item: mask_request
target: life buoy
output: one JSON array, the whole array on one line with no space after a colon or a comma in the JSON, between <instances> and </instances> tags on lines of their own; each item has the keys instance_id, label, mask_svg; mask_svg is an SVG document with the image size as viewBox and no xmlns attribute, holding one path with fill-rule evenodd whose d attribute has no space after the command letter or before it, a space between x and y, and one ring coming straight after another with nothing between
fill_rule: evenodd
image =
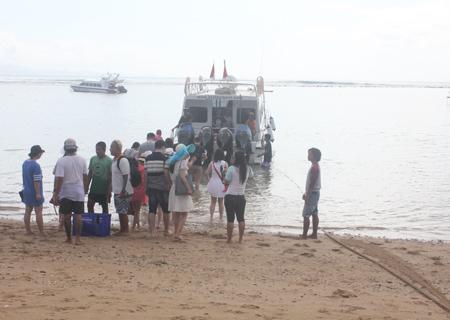
<instances>
[{"instance_id":1,"label":"life buoy","mask_svg":"<svg viewBox=\"0 0 450 320\"><path fill-rule=\"evenodd\" d=\"M256 84L257 88L257 91L258 95L262 95L264 92L264 80L262 76L259 76L257 79L257 86Z\"/></svg>"},{"instance_id":2,"label":"life buoy","mask_svg":"<svg viewBox=\"0 0 450 320\"><path fill-rule=\"evenodd\" d=\"M273 117L271 115L269 119L270 125L270 126L275 132L276 128L275 121Z\"/></svg>"},{"instance_id":3,"label":"life buoy","mask_svg":"<svg viewBox=\"0 0 450 320\"><path fill-rule=\"evenodd\" d=\"M190 79L188 76L185 81L184 91L185 95L187 95L189 91L188 88L190 83Z\"/></svg>"}]
</instances>

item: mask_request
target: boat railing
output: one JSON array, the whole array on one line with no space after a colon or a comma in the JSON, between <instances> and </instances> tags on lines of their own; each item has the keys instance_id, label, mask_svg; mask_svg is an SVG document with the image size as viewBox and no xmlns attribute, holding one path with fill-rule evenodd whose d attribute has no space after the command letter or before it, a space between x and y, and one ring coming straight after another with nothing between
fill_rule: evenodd
<instances>
[{"instance_id":1,"label":"boat railing","mask_svg":"<svg viewBox=\"0 0 450 320\"><path fill-rule=\"evenodd\" d=\"M185 85L185 90L184 88L185 95L194 95L203 93L214 92L218 89L229 89L237 93L240 92L253 93L256 97L257 93L256 87L254 84L246 82L239 82L223 80L213 80L203 81L191 82L187 78Z\"/></svg>"}]
</instances>

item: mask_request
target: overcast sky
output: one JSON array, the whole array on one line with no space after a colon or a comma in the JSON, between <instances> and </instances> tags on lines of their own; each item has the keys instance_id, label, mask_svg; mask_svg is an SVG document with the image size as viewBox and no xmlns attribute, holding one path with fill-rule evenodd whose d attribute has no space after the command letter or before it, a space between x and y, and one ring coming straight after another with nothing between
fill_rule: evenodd
<instances>
[{"instance_id":1,"label":"overcast sky","mask_svg":"<svg viewBox=\"0 0 450 320\"><path fill-rule=\"evenodd\" d=\"M214 0L147 1L81 0L71 1L55 0L23 1L0 0L0 74L63 75L101 74L105 72L118 72L130 76L178 77L208 75L212 63L216 62L216 70L221 73L223 59L227 60L228 72L239 78L253 78L260 74L272 79L356 81L450 81L450 1L380 0L278 1Z\"/></svg>"}]
</instances>

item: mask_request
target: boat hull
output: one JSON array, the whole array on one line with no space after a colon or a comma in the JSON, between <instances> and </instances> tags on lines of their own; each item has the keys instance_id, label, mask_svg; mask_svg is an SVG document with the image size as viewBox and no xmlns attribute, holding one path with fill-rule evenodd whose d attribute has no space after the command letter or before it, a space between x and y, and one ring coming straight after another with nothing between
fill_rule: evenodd
<instances>
[{"instance_id":1,"label":"boat hull","mask_svg":"<svg viewBox=\"0 0 450 320\"><path fill-rule=\"evenodd\" d=\"M113 94L122 93L118 91L120 90L114 89L104 88L86 87L82 86L72 85L71 87L74 92L81 92L96 93L100 93Z\"/></svg>"}]
</instances>

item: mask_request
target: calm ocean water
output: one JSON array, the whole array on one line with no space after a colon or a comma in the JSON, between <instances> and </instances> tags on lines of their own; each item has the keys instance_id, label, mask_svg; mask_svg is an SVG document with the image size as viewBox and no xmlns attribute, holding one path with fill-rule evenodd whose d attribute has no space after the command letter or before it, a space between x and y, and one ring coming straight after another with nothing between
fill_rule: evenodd
<instances>
[{"instance_id":1,"label":"calm ocean water","mask_svg":"<svg viewBox=\"0 0 450 320\"><path fill-rule=\"evenodd\" d=\"M289 85L271 87L275 92L267 94L267 102L277 123L274 147L276 154L273 166L270 170L257 169L256 179L248 187L246 220L250 227L272 232L299 233L301 228L301 192L294 182L303 188L309 164L306 159L307 148L314 146L322 150L322 191L320 205L321 226L336 232L400 238L412 238L450 241L450 107L446 102L447 89L418 88L322 87L306 87ZM183 96L182 80L126 83L129 94L119 95L72 93L68 83L58 81L0 82L1 115L0 120L0 216L21 219L23 210L17 194L21 187L21 165L31 145L40 143L46 152L40 162L44 174L46 197L45 213L47 220L55 220L54 208L48 205L53 181L51 171L56 161L62 154L62 143L66 137L74 137L80 146L79 153L87 159L94 154L94 144L100 140L109 141L119 137L128 148L134 141L144 141L146 133L161 128L166 136L179 118ZM209 220L209 198L204 184L201 195L195 199L197 209L187 218L192 223L207 224Z\"/></svg>"}]
</instances>

